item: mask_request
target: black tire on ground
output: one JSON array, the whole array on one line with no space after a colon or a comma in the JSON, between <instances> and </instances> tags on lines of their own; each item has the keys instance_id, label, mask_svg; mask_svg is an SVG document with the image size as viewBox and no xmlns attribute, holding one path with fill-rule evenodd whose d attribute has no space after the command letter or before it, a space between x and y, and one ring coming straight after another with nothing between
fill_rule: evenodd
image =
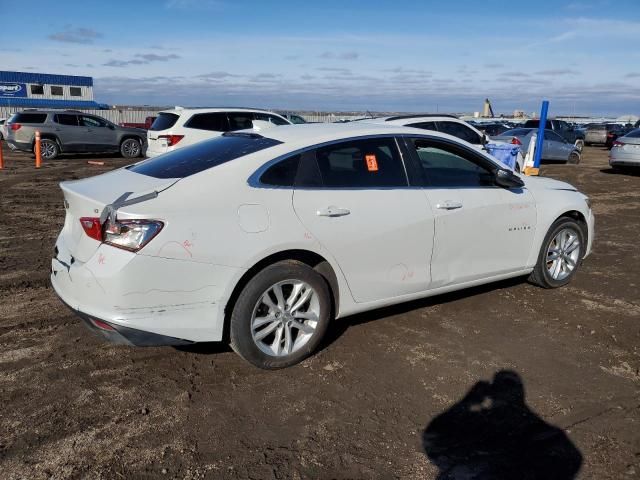
<instances>
[{"instance_id":1,"label":"black tire on ground","mask_svg":"<svg viewBox=\"0 0 640 480\"><path fill-rule=\"evenodd\" d=\"M317 348L325 334L331 318L331 299L328 284L322 276L307 265L299 261L290 260L279 262L266 267L254 276L245 286L238 297L231 314L230 323L230 344L233 350L244 359L255 366L264 369L275 369L287 367L298 363L310 355ZM288 355L276 356L265 353L254 342L251 329L252 316L258 302L269 289L276 284L286 280L298 280L306 283L314 290L318 298L319 312L317 324L312 336L300 349Z\"/></svg>"},{"instance_id":2,"label":"black tire on ground","mask_svg":"<svg viewBox=\"0 0 640 480\"><path fill-rule=\"evenodd\" d=\"M576 152L572 152L569 156L569 157L566 163L569 164L579 164L581 159L581 158L580 154Z\"/></svg>"},{"instance_id":3,"label":"black tire on ground","mask_svg":"<svg viewBox=\"0 0 640 480\"><path fill-rule=\"evenodd\" d=\"M551 226L542 244L536 265L528 279L529 282L543 288L557 288L567 284L574 277L580 266L585 252L587 239L584 226L571 217L559 217ZM569 229L578 235L580 243L578 257L575 267L567 277L561 280L555 280L551 275L547 267L547 253L551 243L557 234L564 229Z\"/></svg>"},{"instance_id":4,"label":"black tire on ground","mask_svg":"<svg viewBox=\"0 0 640 480\"><path fill-rule=\"evenodd\" d=\"M134 158L139 157L142 153L142 146L140 140L133 138L128 138L123 140L120 146L120 151L121 155L125 158Z\"/></svg>"},{"instance_id":5,"label":"black tire on ground","mask_svg":"<svg viewBox=\"0 0 640 480\"><path fill-rule=\"evenodd\" d=\"M42 159L47 160L52 160L56 158L59 154L60 150L58 143L54 140L44 138L46 139L41 139L40 144L40 148Z\"/></svg>"}]
</instances>

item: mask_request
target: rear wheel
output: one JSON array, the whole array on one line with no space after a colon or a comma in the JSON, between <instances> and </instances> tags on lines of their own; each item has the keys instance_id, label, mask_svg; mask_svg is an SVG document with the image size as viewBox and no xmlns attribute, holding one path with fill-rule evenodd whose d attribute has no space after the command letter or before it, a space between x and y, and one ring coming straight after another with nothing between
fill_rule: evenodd
<instances>
[{"instance_id":1,"label":"rear wheel","mask_svg":"<svg viewBox=\"0 0 640 480\"><path fill-rule=\"evenodd\" d=\"M126 158L135 158L141 155L142 151L141 143L138 139L130 138L124 140L121 144L120 151L122 156Z\"/></svg>"},{"instance_id":2,"label":"rear wheel","mask_svg":"<svg viewBox=\"0 0 640 480\"><path fill-rule=\"evenodd\" d=\"M331 307L329 288L323 277L307 265L297 261L282 261L267 267L250 280L239 295L231 314L230 333L231 347L243 358L257 367L265 369L275 369L294 365L308 356L316 349L323 337L330 321Z\"/></svg>"},{"instance_id":3,"label":"rear wheel","mask_svg":"<svg viewBox=\"0 0 640 480\"><path fill-rule=\"evenodd\" d=\"M569 156L569 157L567 161L568 164L579 164L581 159L581 158L580 154L576 152L572 152Z\"/></svg>"},{"instance_id":4,"label":"rear wheel","mask_svg":"<svg viewBox=\"0 0 640 480\"><path fill-rule=\"evenodd\" d=\"M552 224L545 238L540 251L537 263L529 278L530 282L545 288L556 288L567 284L575 275L582 260L586 246L585 235L583 228L577 221L569 217L561 217Z\"/></svg>"},{"instance_id":5,"label":"rear wheel","mask_svg":"<svg viewBox=\"0 0 640 480\"><path fill-rule=\"evenodd\" d=\"M54 159L58 156L59 152L59 146L55 140L47 139L42 139L40 142L41 157L46 160L50 160Z\"/></svg>"}]
</instances>

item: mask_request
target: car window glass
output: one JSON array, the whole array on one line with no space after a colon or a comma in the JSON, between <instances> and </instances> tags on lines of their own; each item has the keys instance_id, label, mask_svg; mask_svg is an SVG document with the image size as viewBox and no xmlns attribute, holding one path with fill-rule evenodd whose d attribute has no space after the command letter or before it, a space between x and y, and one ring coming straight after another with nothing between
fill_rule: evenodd
<instances>
[{"instance_id":1,"label":"car window glass","mask_svg":"<svg viewBox=\"0 0 640 480\"><path fill-rule=\"evenodd\" d=\"M420 129L437 131L437 127L436 122L417 122L419 123L415 123L407 125L407 126Z\"/></svg>"},{"instance_id":2,"label":"car window glass","mask_svg":"<svg viewBox=\"0 0 640 480\"><path fill-rule=\"evenodd\" d=\"M89 127L104 127L106 126L106 122L96 117L84 116L84 115L80 117L80 122L82 126Z\"/></svg>"},{"instance_id":3,"label":"car window glass","mask_svg":"<svg viewBox=\"0 0 640 480\"><path fill-rule=\"evenodd\" d=\"M193 115L185 125L186 127L196 129L212 131L227 131L228 129L226 114L222 113L202 113Z\"/></svg>"},{"instance_id":4,"label":"car window glass","mask_svg":"<svg viewBox=\"0 0 640 480\"><path fill-rule=\"evenodd\" d=\"M547 130L545 130L545 136L547 140L555 141L557 142L564 143L565 140L561 136L554 132Z\"/></svg>"},{"instance_id":5,"label":"car window glass","mask_svg":"<svg viewBox=\"0 0 640 480\"><path fill-rule=\"evenodd\" d=\"M10 118L9 123L40 124L44 123L47 118L47 114L29 113L16 113Z\"/></svg>"},{"instance_id":6,"label":"car window glass","mask_svg":"<svg viewBox=\"0 0 640 480\"><path fill-rule=\"evenodd\" d=\"M316 158L324 187L346 188L407 187L407 178L394 138L374 138L376 139L357 140L340 143L316 149Z\"/></svg>"},{"instance_id":7,"label":"car window glass","mask_svg":"<svg viewBox=\"0 0 640 480\"><path fill-rule=\"evenodd\" d=\"M633 130L626 135L626 137L633 138L640 138L640 129L635 129L637 130Z\"/></svg>"},{"instance_id":8,"label":"car window glass","mask_svg":"<svg viewBox=\"0 0 640 480\"><path fill-rule=\"evenodd\" d=\"M285 187L293 187L300 159L300 155L295 155L278 162L267 169L260 178L260 182L265 185Z\"/></svg>"},{"instance_id":9,"label":"car window glass","mask_svg":"<svg viewBox=\"0 0 640 480\"><path fill-rule=\"evenodd\" d=\"M423 174L428 186L433 187L480 187L493 186L493 174L484 167L479 165L459 150L439 143L423 139L413 139L411 143L415 148Z\"/></svg>"},{"instance_id":10,"label":"car window glass","mask_svg":"<svg viewBox=\"0 0 640 480\"><path fill-rule=\"evenodd\" d=\"M56 115L55 116L55 122L62 125L73 126L78 126L78 117L77 115L69 114L58 114Z\"/></svg>"},{"instance_id":11,"label":"car window glass","mask_svg":"<svg viewBox=\"0 0 640 480\"><path fill-rule=\"evenodd\" d=\"M269 122L275 125L281 126L282 125L288 125L289 123L282 119L274 115L260 112L254 112L254 119Z\"/></svg>"},{"instance_id":12,"label":"car window glass","mask_svg":"<svg viewBox=\"0 0 640 480\"><path fill-rule=\"evenodd\" d=\"M228 117L230 126L230 130L233 131L245 129L250 129L254 127L252 121L254 118L254 114L250 112L232 112L228 113Z\"/></svg>"},{"instance_id":13,"label":"car window glass","mask_svg":"<svg viewBox=\"0 0 640 480\"><path fill-rule=\"evenodd\" d=\"M179 117L177 114L172 113L160 112L153 122L149 130L156 131L165 130L170 128L174 126L177 121Z\"/></svg>"},{"instance_id":14,"label":"car window glass","mask_svg":"<svg viewBox=\"0 0 640 480\"><path fill-rule=\"evenodd\" d=\"M451 135L466 141L472 144L481 144L482 142L478 134L466 125L460 123L447 121L437 121L438 127L438 131Z\"/></svg>"}]
</instances>

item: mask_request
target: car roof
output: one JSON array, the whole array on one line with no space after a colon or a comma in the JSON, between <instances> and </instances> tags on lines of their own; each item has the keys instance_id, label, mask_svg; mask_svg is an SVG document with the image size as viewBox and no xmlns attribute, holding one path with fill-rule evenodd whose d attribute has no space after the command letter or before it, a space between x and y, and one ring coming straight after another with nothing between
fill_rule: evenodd
<instances>
[{"instance_id":1,"label":"car roof","mask_svg":"<svg viewBox=\"0 0 640 480\"><path fill-rule=\"evenodd\" d=\"M282 115L272 111L263 109L256 108L234 107L197 107L193 108L185 107L174 107L176 108L163 110L157 113L171 113L175 114L188 113L205 113L228 112L257 112L273 114L280 116Z\"/></svg>"}]
</instances>

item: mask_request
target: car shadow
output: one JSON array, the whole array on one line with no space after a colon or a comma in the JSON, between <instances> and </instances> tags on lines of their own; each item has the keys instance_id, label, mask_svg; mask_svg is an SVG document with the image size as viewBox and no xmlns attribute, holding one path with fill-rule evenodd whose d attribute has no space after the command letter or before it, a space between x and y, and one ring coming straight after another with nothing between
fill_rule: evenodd
<instances>
[{"instance_id":1,"label":"car shadow","mask_svg":"<svg viewBox=\"0 0 640 480\"><path fill-rule=\"evenodd\" d=\"M582 465L583 456L563 430L546 422L525 404L525 392L522 379L515 371L501 370L494 375L492 382L481 381L472 386L465 396L450 408L433 419L426 427L422 435L423 450L431 462L440 469L436 480L459 480L463 479L486 480L573 480Z\"/></svg>"},{"instance_id":2,"label":"car shadow","mask_svg":"<svg viewBox=\"0 0 640 480\"><path fill-rule=\"evenodd\" d=\"M600 169L601 173L618 175L633 176L640 176L640 167L619 167L615 169L614 168Z\"/></svg>"}]
</instances>

